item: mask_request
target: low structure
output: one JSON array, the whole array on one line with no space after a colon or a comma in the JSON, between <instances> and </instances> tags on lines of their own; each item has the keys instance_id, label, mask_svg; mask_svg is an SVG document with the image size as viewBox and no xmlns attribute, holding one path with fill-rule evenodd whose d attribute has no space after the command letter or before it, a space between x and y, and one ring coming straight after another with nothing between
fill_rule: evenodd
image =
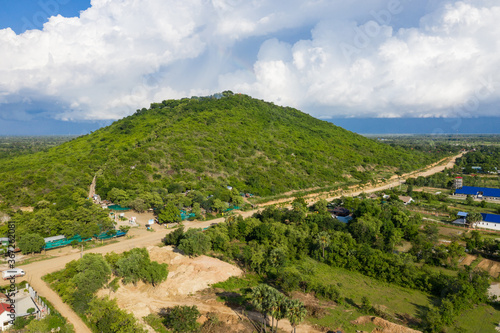
<instances>
[{"instance_id":1,"label":"low structure","mask_svg":"<svg viewBox=\"0 0 500 333\"><path fill-rule=\"evenodd\" d=\"M399 200L403 201L404 205L407 205L415 201L409 196L398 196Z\"/></svg>"},{"instance_id":2,"label":"low structure","mask_svg":"<svg viewBox=\"0 0 500 333\"><path fill-rule=\"evenodd\" d=\"M482 217L483 217L482 221L476 223L476 227L489 229L494 230L499 230L500 232L500 215L493 214L489 214L481 213Z\"/></svg>"},{"instance_id":3,"label":"low structure","mask_svg":"<svg viewBox=\"0 0 500 333\"><path fill-rule=\"evenodd\" d=\"M467 186L463 186L462 188L455 190L455 191L454 195L459 196L465 196L470 195L474 197L474 198L483 199L500 200L500 189L495 188L475 187Z\"/></svg>"},{"instance_id":4,"label":"low structure","mask_svg":"<svg viewBox=\"0 0 500 333\"><path fill-rule=\"evenodd\" d=\"M464 225L464 227L467 223L467 221L466 219L468 215L468 213L466 212L458 212L457 215L458 218L454 221L452 222L453 224Z\"/></svg>"},{"instance_id":5,"label":"low structure","mask_svg":"<svg viewBox=\"0 0 500 333\"><path fill-rule=\"evenodd\" d=\"M8 329L12 326L11 323L12 319L10 315L11 305L7 303L0 303L0 326L2 331L4 331Z\"/></svg>"}]
</instances>

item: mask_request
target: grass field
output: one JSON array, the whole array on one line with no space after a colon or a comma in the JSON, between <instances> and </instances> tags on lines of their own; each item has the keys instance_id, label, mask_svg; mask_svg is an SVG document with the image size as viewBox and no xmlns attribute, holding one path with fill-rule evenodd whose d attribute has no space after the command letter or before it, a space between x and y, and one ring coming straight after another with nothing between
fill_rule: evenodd
<instances>
[{"instance_id":1,"label":"grass field","mask_svg":"<svg viewBox=\"0 0 500 333\"><path fill-rule=\"evenodd\" d=\"M494 329L500 322L500 309L496 309L492 306L488 305L480 305L470 309L462 315L458 317L456 321L454 326L449 328L447 332L466 333L476 333L499 332Z\"/></svg>"},{"instance_id":2,"label":"grass field","mask_svg":"<svg viewBox=\"0 0 500 333\"><path fill-rule=\"evenodd\" d=\"M341 297L345 298L347 303L360 305L362 297L366 296L374 306L377 305L385 309L385 312L393 315L396 313L405 313L413 317L418 317L423 308L427 308L431 304L432 300L431 296L422 292L398 286L394 284L385 283L375 279L363 275L357 272L353 272L342 268L336 268L308 259L307 265L314 264L314 274L310 276L311 281L334 284L339 288Z\"/></svg>"}]
</instances>

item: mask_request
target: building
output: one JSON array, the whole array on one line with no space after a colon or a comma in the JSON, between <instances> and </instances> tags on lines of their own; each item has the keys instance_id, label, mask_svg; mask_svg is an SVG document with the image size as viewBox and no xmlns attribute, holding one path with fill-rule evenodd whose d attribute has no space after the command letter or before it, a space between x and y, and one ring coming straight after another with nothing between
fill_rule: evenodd
<instances>
[{"instance_id":1,"label":"building","mask_svg":"<svg viewBox=\"0 0 500 333\"><path fill-rule=\"evenodd\" d=\"M407 205L415 201L409 196L398 196L399 200L403 201L404 205Z\"/></svg>"},{"instance_id":2,"label":"building","mask_svg":"<svg viewBox=\"0 0 500 333\"><path fill-rule=\"evenodd\" d=\"M479 187L463 186L462 188L458 189L456 189L454 195L459 196L465 196L470 195L474 197L475 198L481 199L500 200L500 189L492 188Z\"/></svg>"},{"instance_id":3,"label":"building","mask_svg":"<svg viewBox=\"0 0 500 333\"><path fill-rule=\"evenodd\" d=\"M493 214L489 214L481 213L483 220L477 223L476 222L476 227L489 229L496 230L500 230L500 215Z\"/></svg>"},{"instance_id":4,"label":"building","mask_svg":"<svg viewBox=\"0 0 500 333\"><path fill-rule=\"evenodd\" d=\"M12 317L10 316L11 312L10 313L11 306L10 304L4 303L0 303L0 326L2 331L5 331L10 328L11 324Z\"/></svg>"},{"instance_id":5,"label":"building","mask_svg":"<svg viewBox=\"0 0 500 333\"><path fill-rule=\"evenodd\" d=\"M463 178L461 177L456 177L454 180L453 188L456 189L461 189L463 186Z\"/></svg>"},{"instance_id":6,"label":"building","mask_svg":"<svg viewBox=\"0 0 500 333\"><path fill-rule=\"evenodd\" d=\"M451 223L465 226L467 224L467 220L466 219L468 215L468 213L464 212L458 212L457 214L458 218L454 221Z\"/></svg>"}]
</instances>

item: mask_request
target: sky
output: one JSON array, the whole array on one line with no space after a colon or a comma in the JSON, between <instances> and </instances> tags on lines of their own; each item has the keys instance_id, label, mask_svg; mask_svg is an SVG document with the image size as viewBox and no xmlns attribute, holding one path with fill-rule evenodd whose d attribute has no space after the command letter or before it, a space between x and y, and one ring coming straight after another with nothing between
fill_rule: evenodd
<instances>
[{"instance_id":1,"label":"sky","mask_svg":"<svg viewBox=\"0 0 500 333\"><path fill-rule=\"evenodd\" d=\"M390 132L395 123L408 125L408 119L459 119L461 124L451 131L465 131L472 122L478 126L496 124L500 133L500 24L500 3L496 0L286 0L13 0L0 0L0 135L29 134L84 134L131 114L153 102L192 96L203 96L227 90L299 109L321 119L356 124L355 119L379 118L378 126L387 127L373 133Z\"/></svg>"}]
</instances>

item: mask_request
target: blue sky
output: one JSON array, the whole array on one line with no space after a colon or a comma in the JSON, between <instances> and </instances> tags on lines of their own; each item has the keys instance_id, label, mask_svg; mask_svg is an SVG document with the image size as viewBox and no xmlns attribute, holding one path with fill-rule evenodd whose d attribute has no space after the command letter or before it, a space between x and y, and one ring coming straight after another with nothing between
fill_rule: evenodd
<instances>
[{"instance_id":1,"label":"blue sky","mask_svg":"<svg viewBox=\"0 0 500 333\"><path fill-rule=\"evenodd\" d=\"M360 132L393 132L395 122L411 130L426 120L411 122L407 119L462 119L462 129L471 132L470 124L490 124L499 116L500 88L500 4L493 0L355 0L349 1L327 0L211 0L91 0L2 0L0 6L0 135L25 134L82 134L133 113L137 109L165 99L207 95L225 90L243 93L281 105L292 106L321 119L345 119L346 127L357 124L359 128L347 128ZM369 131L353 119L379 118L377 125L382 131Z\"/></svg>"}]
</instances>

